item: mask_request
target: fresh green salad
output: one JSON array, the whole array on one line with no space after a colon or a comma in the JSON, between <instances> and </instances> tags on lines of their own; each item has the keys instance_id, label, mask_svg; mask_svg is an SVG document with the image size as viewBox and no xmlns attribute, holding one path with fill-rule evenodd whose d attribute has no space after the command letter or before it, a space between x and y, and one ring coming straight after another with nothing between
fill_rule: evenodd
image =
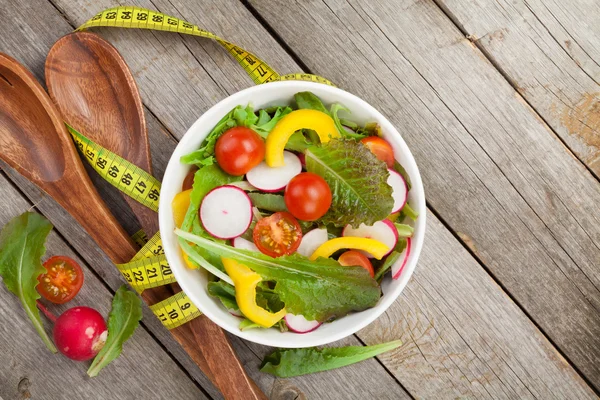
<instances>
[{"instance_id":1,"label":"fresh green salad","mask_svg":"<svg viewBox=\"0 0 600 400\"><path fill-rule=\"evenodd\" d=\"M380 282L389 271L394 280L400 276L410 254L413 230L412 223L418 216L406 201L412 184L401 164L395 159L393 146L382 137L380 127L372 122L360 127L343 105L333 104L328 108L310 91L295 94L292 106L284 105L255 110L251 105L235 107L218 122L198 149L182 157L181 162L191 166L180 193L173 199L173 212L180 244L188 268L204 268L209 274L208 293L219 300L230 313L241 318L240 329L267 328L277 326L280 330L306 333L318 328L321 324L355 311L361 311L375 306L381 296Z\"/></svg>"}]
</instances>

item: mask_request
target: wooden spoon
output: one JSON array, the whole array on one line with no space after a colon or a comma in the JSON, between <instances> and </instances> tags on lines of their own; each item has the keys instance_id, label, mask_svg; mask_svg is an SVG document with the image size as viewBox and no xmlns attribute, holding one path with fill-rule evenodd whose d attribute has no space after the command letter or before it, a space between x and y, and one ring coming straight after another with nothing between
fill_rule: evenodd
<instances>
[{"instance_id":1,"label":"wooden spoon","mask_svg":"<svg viewBox=\"0 0 600 400\"><path fill-rule=\"evenodd\" d=\"M65 36L55 43L48 54L46 62L46 82L50 96L61 113L66 122L93 141L117 154L151 174L152 170L149 146L143 107L134 78L124 60L114 47L95 34L84 32L77 32ZM146 233L151 237L159 229L156 213L123 193L123 195Z\"/></svg>"},{"instance_id":2,"label":"wooden spoon","mask_svg":"<svg viewBox=\"0 0 600 400\"><path fill-rule=\"evenodd\" d=\"M62 118L41 86L30 72L15 60L0 52L0 157L11 166L53 198L75 218L114 262L124 262L129 260L136 251L135 245L111 213L92 184L82 164L70 135L67 131Z\"/></svg>"},{"instance_id":3,"label":"wooden spoon","mask_svg":"<svg viewBox=\"0 0 600 400\"><path fill-rule=\"evenodd\" d=\"M64 36L51 48L46 61L46 79L51 97L63 112L66 121L76 129L80 126L85 135L102 146L151 172L151 165L145 121L141 100L131 72L122 57L112 45L97 35L85 32L76 32ZM246 374L224 332L204 315L170 331L192 358L228 399L262 399L267 398ZM144 207L135 207L130 203L148 236L152 236L158 229L157 214ZM166 298L173 293L164 287L144 291L144 296L151 296L153 303Z\"/></svg>"}]
</instances>

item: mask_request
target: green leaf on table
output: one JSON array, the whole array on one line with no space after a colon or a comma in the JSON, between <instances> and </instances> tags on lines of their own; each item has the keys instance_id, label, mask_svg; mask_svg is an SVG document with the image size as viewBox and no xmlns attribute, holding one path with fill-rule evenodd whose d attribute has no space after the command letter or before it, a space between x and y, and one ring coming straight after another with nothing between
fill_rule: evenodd
<instances>
[{"instance_id":1,"label":"green leaf on table","mask_svg":"<svg viewBox=\"0 0 600 400\"><path fill-rule=\"evenodd\" d=\"M9 221L2 229L0 233L0 274L7 289L18 296L27 315L30 319L39 335L50 351L56 353L57 349L45 331L35 302L41 297L36 289L38 276L46 271L41 263L41 259L45 252L45 240L52 228L51 223L44 217L34 212L26 212Z\"/></svg>"},{"instance_id":2,"label":"green leaf on table","mask_svg":"<svg viewBox=\"0 0 600 400\"><path fill-rule=\"evenodd\" d=\"M113 299L111 311L108 320L108 334L106 342L104 346L96 356L87 372L90 377L97 376L100 371L121 354L123 343L132 336L142 318L142 310L141 301L135 293L128 290L124 284L117 291Z\"/></svg>"},{"instance_id":3,"label":"green leaf on table","mask_svg":"<svg viewBox=\"0 0 600 400\"><path fill-rule=\"evenodd\" d=\"M387 217L393 208L392 188L387 184L388 172L385 163L381 162L368 148L361 143L350 139L346 140L338 140L334 139L320 146L311 146L306 152L306 169L323 177L330 187L332 194L332 203L330 209L321 219L322 223L343 226L350 224L356 227L362 223L370 225Z\"/></svg>"},{"instance_id":4,"label":"green leaf on table","mask_svg":"<svg viewBox=\"0 0 600 400\"><path fill-rule=\"evenodd\" d=\"M352 266L344 267L334 260L322 258L312 261L298 254L273 258L260 253L236 248L176 229L175 233L180 237L180 243L191 242L196 244L195 248L200 248L221 257L233 258L259 274L266 281L272 281L276 283L273 289L290 313L303 315L309 320L325 321L331 318L343 316L352 311L361 311L375 306L381 295L380 287L364 268Z\"/></svg>"},{"instance_id":5,"label":"green leaf on table","mask_svg":"<svg viewBox=\"0 0 600 400\"><path fill-rule=\"evenodd\" d=\"M269 193L247 193L251 201L254 206L260 209L274 212L287 211L287 208L283 196L281 195Z\"/></svg>"},{"instance_id":6,"label":"green leaf on table","mask_svg":"<svg viewBox=\"0 0 600 400\"><path fill-rule=\"evenodd\" d=\"M353 346L334 348L327 348L319 349L313 348L291 349L280 349L266 356L261 364L260 371L279 377L286 378L309 374L338 368L350 365L373 357L385 352L396 349L403 344L400 340L369 346Z\"/></svg>"}]
</instances>

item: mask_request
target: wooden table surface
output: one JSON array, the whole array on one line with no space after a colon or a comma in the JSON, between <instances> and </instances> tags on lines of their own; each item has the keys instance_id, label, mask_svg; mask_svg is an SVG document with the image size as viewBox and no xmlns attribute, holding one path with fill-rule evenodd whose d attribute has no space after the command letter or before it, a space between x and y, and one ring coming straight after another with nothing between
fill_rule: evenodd
<instances>
[{"instance_id":1,"label":"wooden table surface","mask_svg":"<svg viewBox=\"0 0 600 400\"><path fill-rule=\"evenodd\" d=\"M395 124L414 154L424 180L428 207L426 239L416 272L399 299L373 324L335 345L370 344L401 338L405 344L395 351L343 369L292 379L278 379L257 370L262 357L272 349L230 337L251 378L273 399L526 398L597 399L600 388L600 8L597 0L323 0L224 0L139 0L122 2L159 10L188 20L258 54L281 73L304 71L322 75L374 105ZM19 306L17 298L0 285L0 398L7 399L155 399L221 398L218 392L145 307L142 327L125 346L123 355L93 379L86 377L86 366L49 353ZM156 175L160 178L176 142L203 112L223 98L253 84L240 67L216 42L168 33L104 28L95 30L118 48L132 69L144 102ZM47 254L67 254L81 262L87 282L73 304L91 305L107 315L114 291L124 282L114 266L64 210L4 164L0 173L0 224L32 207L54 223ZM0 50L22 61L43 82L44 57L54 42L101 10L118 4L113 0L0 0ZM116 191L96 179L103 195L129 232L137 231L137 222Z\"/></svg>"}]
</instances>

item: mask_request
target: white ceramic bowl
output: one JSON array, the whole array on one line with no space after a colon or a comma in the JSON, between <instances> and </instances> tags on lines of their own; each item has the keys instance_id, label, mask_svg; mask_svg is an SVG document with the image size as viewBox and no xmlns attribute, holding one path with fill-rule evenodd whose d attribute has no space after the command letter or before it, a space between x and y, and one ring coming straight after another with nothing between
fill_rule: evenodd
<instances>
[{"instance_id":1,"label":"white ceramic bowl","mask_svg":"<svg viewBox=\"0 0 600 400\"><path fill-rule=\"evenodd\" d=\"M380 316L398 297L407 283L415 268L422 247L424 236L426 211L424 192L421 178L413 156L401 136L391 123L373 107L354 95L340 89L321 84L299 81L283 81L254 86L229 96L212 107L198 119L186 133L176 148L169 161L162 184L159 209L160 231L166 256L178 283L196 306L209 318L224 329L244 339L265 345L286 348L297 348L323 345L346 337L363 328ZM360 124L373 121L379 123L385 138L393 145L396 159L403 165L410 177L412 186L409 196L410 205L420 213L416 223L409 259L399 279L393 280L388 275L382 283L383 296L375 307L358 313L354 313L329 323L324 324L314 331L306 334L282 333L275 329L256 329L243 332L239 330L240 319L228 313L218 300L209 296L206 289L207 281L206 276L202 271L189 269L185 265L174 232L175 226L172 213L171 203L175 195L180 192L183 179L189 170L189 166L180 163L180 157L198 148L206 136L221 118L235 106L251 103L257 108L293 103L293 94L302 91L310 91L316 95L327 105L338 102L347 107L352 114L350 119Z\"/></svg>"}]
</instances>

